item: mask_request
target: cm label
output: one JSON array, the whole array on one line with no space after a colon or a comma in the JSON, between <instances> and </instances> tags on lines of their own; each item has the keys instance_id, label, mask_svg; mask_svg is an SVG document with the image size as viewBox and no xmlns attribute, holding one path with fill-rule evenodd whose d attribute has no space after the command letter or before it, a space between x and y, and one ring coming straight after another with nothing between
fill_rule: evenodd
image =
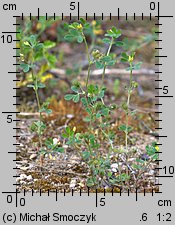
<instances>
[{"instance_id":1,"label":"cm label","mask_svg":"<svg viewBox=\"0 0 175 225\"><path fill-rule=\"evenodd\" d=\"M17 7L16 8L16 4L3 4L3 10L8 11L15 11Z\"/></svg>"}]
</instances>

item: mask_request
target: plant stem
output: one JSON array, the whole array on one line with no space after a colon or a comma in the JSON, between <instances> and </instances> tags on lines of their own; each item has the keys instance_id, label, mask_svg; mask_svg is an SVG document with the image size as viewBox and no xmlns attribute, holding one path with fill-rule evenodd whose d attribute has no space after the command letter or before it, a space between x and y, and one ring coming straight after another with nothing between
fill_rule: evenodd
<instances>
[{"instance_id":1,"label":"plant stem","mask_svg":"<svg viewBox=\"0 0 175 225\"><path fill-rule=\"evenodd\" d=\"M90 76L90 64L88 67L88 75L86 81L86 90L87 88Z\"/></svg>"},{"instance_id":2,"label":"plant stem","mask_svg":"<svg viewBox=\"0 0 175 225\"><path fill-rule=\"evenodd\" d=\"M34 89L37 102L38 109L39 113L39 121L41 126L42 119L42 115L40 111L41 110L41 106L38 93L38 89L37 78L34 74L34 68L33 70L34 65L33 50L32 48L32 60L31 64L32 70L32 77L34 85ZM42 148L41 132L39 132L39 140L40 148Z\"/></svg>"},{"instance_id":3,"label":"plant stem","mask_svg":"<svg viewBox=\"0 0 175 225\"><path fill-rule=\"evenodd\" d=\"M108 50L106 56L109 56L113 43L113 39L114 40L112 36L111 40ZM105 72L106 68L106 62L103 69L102 78L102 87L104 83Z\"/></svg>"},{"instance_id":4,"label":"plant stem","mask_svg":"<svg viewBox=\"0 0 175 225\"><path fill-rule=\"evenodd\" d=\"M130 63L130 80L128 90L127 105L126 120L126 125L125 138L125 142L126 152L128 149L128 124L129 114L128 116L129 112L129 107L131 95L132 81L132 63Z\"/></svg>"},{"instance_id":5,"label":"plant stem","mask_svg":"<svg viewBox=\"0 0 175 225\"><path fill-rule=\"evenodd\" d=\"M87 43L86 38L84 34L85 33L82 33L84 42L85 43L87 58L88 56L88 65L89 63L88 68L88 73L86 81L86 90L87 88L90 76L90 72L91 62L89 51L89 48Z\"/></svg>"}]
</instances>

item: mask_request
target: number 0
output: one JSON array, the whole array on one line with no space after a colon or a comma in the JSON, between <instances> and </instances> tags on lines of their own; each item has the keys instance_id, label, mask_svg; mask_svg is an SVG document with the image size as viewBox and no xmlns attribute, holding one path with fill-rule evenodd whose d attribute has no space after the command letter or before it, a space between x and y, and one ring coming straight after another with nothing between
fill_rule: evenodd
<instances>
[{"instance_id":1,"label":"number 0","mask_svg":"<svg viewBox=\"0 0 175 225\"><path fill-rule=\"evenodd\" d=\"M7 203L12 203L12 195L7 195Z\"/></svg>"},{"instance_id":2,"label":"number 0","mask_svg":"<svg viewBox=\"0 0 175 225\"><path fill-rule=\"evenodd\" d=\"M150 2L150 10L155 10L155 2Z\"/></svg>"},{"instance_id":3,"label":"number 0","mask_svg":"<svg viewBox=\"0 0 175 225\"><path fill-rule=\"evenodd\" d=\"M20 206L25 206L25 199L24 198L20 198Z\"/></svg>"},{"instance_id":4,"label":"number 0","mask_svg":"<svg viewBox=\"0 0 175 225\"><path fill-rule=\"evenodd\" d=\"M2 35L1 38L2 38L2 42L5 43L12 43L13 42L13 38L12 35L6 35L8 36Z\"/></svg>"}]
</instances>

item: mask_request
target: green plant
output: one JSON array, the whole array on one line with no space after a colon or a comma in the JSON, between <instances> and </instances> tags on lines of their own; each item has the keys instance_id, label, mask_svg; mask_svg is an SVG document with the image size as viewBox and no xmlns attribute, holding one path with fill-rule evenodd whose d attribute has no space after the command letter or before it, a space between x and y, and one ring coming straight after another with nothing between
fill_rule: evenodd
<instances>
[{"instance_id":1,"label":"green plant","mask_svg":"<svg viewBox=\"0 0 175 225\"><path fill-rule=\"evenodd\" d=\"M20 66L26 74L22 78L20 83L19 81L19 86L24 86L29 83L30 83L32 79L30 73L28 73L29 69L30 69L26 62L31 62L31 50L30 46L25 44L32 42L30 43L34 44L33 41L38 40L40 40L42 35L45 31L45 30L51 26L56 22L60 20L60 17L56 17L54 21L53 17L49 17L48 16L47 21L45 16L41 16L39 21L36 17L25 17L23 21L21 22L20 20L21 26L17 26L17 34L16 38L21 41L19 41L16 46L17 48L16 53L21 56L19 61L21 61L25 60L24 64L23 61ZM37 46L33 46L34 52L33 51L34 62L37 61L37 65L35 69L41 81L46 79L43 75L46 71L54 67L57 60L57 59L56 55L50 54L49 48L50 49L56 46L56 43L52 41L48 40L43 40L43 43L37 43Z\"/></svg>"},{"instance_id":2,"label":"green plant","mask_svg":"<svg viewBox=\"0 0 175 225\"><path fill-rule=\"evenodd\" d=\"M47 149L49 149L51 153L54 152L64 152L64 148L59 146L60 144L59 140L57 138L51 139L53 138L49 138L45 141L45 145L47 146Z\"/></svg>"},{"instance_id":3,"label":"green plant","mask_svg":"<svg viewBox=\"0 0 175 225\"><path fill-rule=\"evenodd\" d=\"M140 68L141 64L141 62L138 63L134 65L133 64L135 53L132 53L129 55L125 53L122 53L121 56L122 56L121 60L122 62L129 63L129 67L126 69L130 72L130 76L129 85L130 86L126 87L127 95L127 100L126 102L122 104L122 108L124 111L126 116L126 120L125 124L120 125L119 130L123 131L125 134L125 143L126 151L128 151L128 135L132 128L133 127L129 126L129 116L132 116L134 113L134 111L131 111L130 108L130 102L132 93L135 88L137 88L138 84L137 82L133 81L133 70L138 69Z\"/></svg>"},{"instance_id":4,"label":"green plant","mask_svg":"<svg viewBox=\"0 0 175 225\"><path fill-rule=\"evenodd\" d=\"M159 150L159 148L156 142L153 142L152 145L147 145L146 148L146 154L143 154L141 158L136 158L135 162L132 164L132 168L136 170L137 172L137 178L135 180L135 187L137 187L137 184L143 173L147 171L152 161L153 162L159 159L157 151Z\"/></svg>"},{"instance_id":5,"label":"green plant","mask_svg":"<svg viewBox=\"0 0 175 225\"><path fill-rule=\"evenodd\" d=\"M39 114L39 120L34 122L31 126L31 130L32 132L36 132L38 134L39 142L39 150L40 154L45 154L46 152L45 148L43 147L43 143L42 136L46 128L46 125L43 120L43 113L50 114L52 113L52 110L48 108L49 104L49 102L48 101L41 103L39 95L39 89L45 88L45 84L41 82L41 78L38 73L36 67L40 65L41 61L42 63L44 58L47 62L50 65L55 63L55 58L47 50L55 46L55 43L50 41L46 41L43 43L41 43L37 41L37 37L35 35L31 35L24 41L25 51L25 52L28 56L27 59L27 63L24 54L20 54L22 55L22 62L20 65L24 73L31 73L31 83L26 86L34 90ZM62 150L53 145L53 144L50 139L46 142L46 147L47 145L48 149L57 150Z\"/></svg>"},{"instance_id":6,"label":"green plant","mask_svg":"<svg viewBox=\"0 0 175 225\"><path fill-rule=\"evenodd\" d=\"M89 166L92 175L87 181L88 186L99 186L101 182L109 176L110 176L109 170L110 168L110 157L111 153L114 149L113 142L115 136L110 130L110 120L112 112L116 109L116 104L105 105L104 99L106 88L104 87L104 83L105 71L107 66L113 66L116 62L116 60L110 52L113 44L117 44L116 39L121 36L121 32L114 27L105 34L106 38L104 38L102 42L109 45L106 53L101 53L98 49L94 49L90 55L89 48L84 32L89 26L87 22L80 18L80 23L76 22L69 25L68 33L65 37L66 40L75 40L79 43L84 42L87 56L89 64L88 69L88 74L86 80L86 84L83 88L78 81L74 81L71 89L73 93L65 95L65 100L69 101L71 100L78 104L80 100L88 116L83 119L90 124L88 131L84 133L77 133L69 127L66 128L65 133L63 133L63 137L67 139L67 143L65 144L71 145L75 148L78 149L81 156L86 161ZM89 84L90 74L92 64L95 64L98 69L102 69L102 84L100 88L98 85L93 84ZM100 138L109 145L109 151L105 157L101 155L99 150L103 145L99 140ZM81 152L81 146L85 146L85 151Z\"/></svg>"},{"instance_id":7,"label":"green plant","mask_svg":"<svg viewBox=\"0 0 175 225\"><path fill-rule=\"evenodd\" d=\"M95 30L98 29L99 23L93 20L90 24L81 18L79 22L75 22L66 25L62 35L66 34L64 40L80 43L85 50L88 62L88 73L85 79L85 85L76 80L72 81L71 90L63 97L67 101L72 101L77 104L81 104L81 106L86 113L83 119L87 124L87 128L85 132L78 132L75 126L68 126L65 122L65 130L62 134L65 144L76 149L78 153L90 171L90 175L87 180L87 186L99 188L106 184L109 186L129 187L133 182L136 188L138 183L144 173L150 169L150 163L158 159L157 148L158 148L156 143L146 146L146 154L140 155L137 146L133 147L134 140L131 145L130 132L134 129L130 125L130 119L136 112L130 108L131 101L138 84L133 80L133 71L140 68L141 62L134 64L135 52L121 53L121 61L128 65L129 77L129 81L126 87L126 101L122 103L121 107L125 115L125 119L118 129L123 132L125 140L124 146L119 146L120 142L117 129L112 121L114 117L111 115L116 112L118 106L107 101L105 82L105 78L106 68L115 65L119 57L115 52L111 52L114 46L127 46L117 39L121 36L121 31L114 27L106 31L101 42L107 47L106 52L98 49L95 42L96 38ZM40 96L40 89L45 88L43 73L50 68L54 67L58 58L53 54L51 50L56 44L49 40L40 43L38 38L46 27L41 19L41 31L38 35L22 36L20 57L21 56L20 68L28 75L28 87L33 89L39 114L39 119L33 122L30 129L37 134L37 145L39 152L41 164L44 155L47 154L51 159L55 159L53 155L64 151L63 145L59 142L62 139L50 137L46 139L47 124L44 119L44 114L51 114L52 110L49 107L49 100L42 102ZM100 85L91 80L91 70L93 66L101 71L101 76ZM78 75L81 70L81 65L76 64L73 68L66 68L66 75ZM120 83L118 78L114 83L114 92L116 96L120 93ZM62 61L63 54L59 57ZM31 23L28 29L31 29L32 25ZM134 159L135 152L137 155Z\"/></svg>"},{"instance_id":8,"label":"green plant","mask_svg":"<svg viewBox=\"0 0 175 225\"><path fill-rule=\"evenodd\" d=\"M145 147L147 152L150 157L149 161L144 161L137 158L134 165L130 165L128 158L130 154L128 147L128 136L132 129L129 125L129 117L134 115L135 111L130 110L130 102L133 91L136 89L138 84L133 79L133 70L139 69L142 63L133 64L135 54L134 52L130 54L124 53L121 54L121 61L125 63L129 64L128 70L130 75L129 84L126 88L127 100L121 105L125 113L125 124L122 124L119 128L125 135L125 149L116 149L114 145L115 135L110 129L110 120L112 112L118 107L114 104L106 105L104 100L106 88L104 86L105 71L107 66L112 66L116 63L116 59L110 52L113 45L122 46L122 42L115 40L122 35L120 31L114 27L106 32L103 43L108 44L108 48L106 53L102 53L98 49L94 49L90 54L84 31L90 25L81 18L80 23L75 22L69 25L68 33L64 38L68 40L75 40L79 43L84 42L89 64L85 87L82 87L78 81L74 81L72 87L71 86L72 93L65 95L65 100L69 101L71 100L76 103L81 102L88 115L83 119L89 124L89 129L84 133L76 133L76 128L67 127L63 136L67 141L66 144L74 147L79 153L90 169L92 175L87 180L87 186L93 186L100 187L103 182L107 182L112 184L129 185L128 181L129 181L135 169L139 169L139 174L136 180L140 178L142 171L149 167L149 163L157 158L157 154L155 154L155 145ZM118 166L117 171L120 173L116 176L114 176L110 169L111 162L110 157L112 153L116 153L126 165L126 173ZM102 84L100 87L95 84L89 83L90 78L91 66L94 63L98 69L102 69ZM108 151L106 156L102 155L99 149L103 146L105 142L108 143ZM118 95L119 83L117 79L115 86ZM86 147L84 151L80 150L82 146ZM121 155L125 153L125 158ZM130 169L132 173L128 173Z\"/></svg>"},{"instance_id":9,"label":"green plant","mask_svg":"<svg viewBox=\"0 0 175 225\"><path fill-rule=\"evenodd\" d=\"M126 38L123 39L123 49L126 51L137 51L137 50L142 48L148 45L156 40L157 38L158 37L156 31L158 30L152 30L150 34L147 34L143 36L139 37L139 39L136 37L131 39L130 37L130 39Z\"/></svg>"}]
</instances>

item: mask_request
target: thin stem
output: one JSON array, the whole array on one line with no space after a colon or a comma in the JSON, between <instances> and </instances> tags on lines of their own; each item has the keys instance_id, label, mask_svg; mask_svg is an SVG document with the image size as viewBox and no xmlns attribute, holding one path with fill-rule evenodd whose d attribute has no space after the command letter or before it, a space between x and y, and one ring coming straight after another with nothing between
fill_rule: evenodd
<instances>
[{"instance_id":1,"label":"thin stem","mask_svg":"<svg viewBox=\"0 0 175 225\"><path fill-rule=\"evenodd\" d=\"M106 56L109 56L113 43L113 39L114 40L112 36L111 40L108 50ZM102 87L104 83L105 72L106 68L106 62L103 69L102 78Z\"/></svg>"},{"instance_id":2,"label":"thin stem","mask_svg":"<svg viewBox=\"0 0 175 225\"><path fill-rule=\"evenodd\" d=\"M86 90L87 88L90 76L90 64L88 67L88 75L86 81Z\"/></svg>"},{"instance_id":3,"label":"thin stem","mask_svg":"<svg viewBox=\"0 0 175 225\"><path fill-rule=\"evenodd\" d=\"M128 125L129 115L128 117L129 111L129 107L131 94L132 82L132 63L130 63L130 81L128 90L127 105L126 120L126 125L125 138L125 142L126 152L128 149Z\"/></svg>"},{"instance_id":4,"label":"thin stem","mask_svg":"<svg viewBox=\"0 0 175 225\"><path fill-rule=\"evenodd\" d=\"M91 62L89 51L89 48L87 43L86 38L84 34L85 33L82 33L84 42L85 43L87 58L88 56L88 65L89 63L88 68L88 73L86 81L86 88L87 88L90 76L90 72Z\"/></svg>"},{"instance_id":5,"label":"thin stem","mask_svg":"<svg viewBox=\"0 0 175 225\"><path fill-rule=\"evenodd\" d=\"M32 70L32 77L34 85L34 89L37 102L38 109L39 113L39 121L41 126L42 118L42 113L40 112L41 108L41 106L39 98L38 91L37 91L38 89L37 78L34 74L34 68L33 70L34 65L33 52L33 48L32 51L32 60L31 64ZM42 148L42 145L41 132L39 132L39 140L40 148Z\"/></svg>"}]
</instances>

